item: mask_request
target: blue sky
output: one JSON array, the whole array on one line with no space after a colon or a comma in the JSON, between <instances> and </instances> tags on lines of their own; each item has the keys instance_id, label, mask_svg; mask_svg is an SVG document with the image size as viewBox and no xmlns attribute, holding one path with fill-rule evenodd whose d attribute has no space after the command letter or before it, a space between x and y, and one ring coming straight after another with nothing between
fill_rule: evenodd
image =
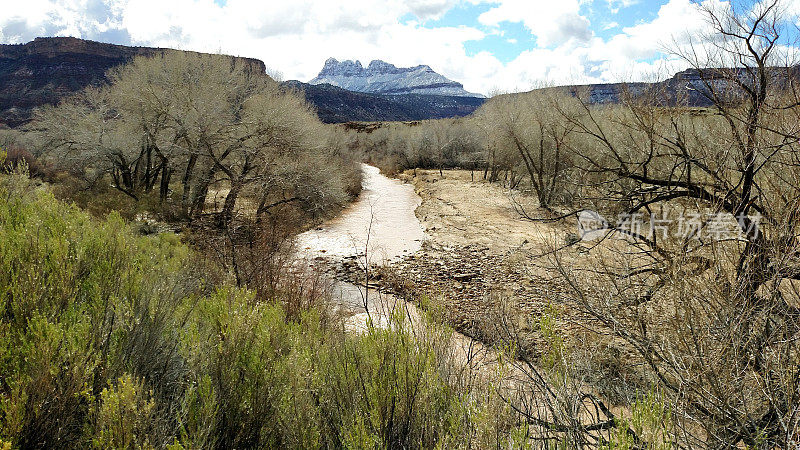
<instances>
[{"instance_id":1,"label":"blue sky","mask_svg":"<svg viewBox=\"0 0 800 450\"><path fill-rule=\"evenodd\" d=\"M0 11L0 43L22 43L39 36L73 36L119 44L159 46L260 58L276 74L286 79L313 79L328 57L359 60L366 65L371 59L382 59L399 66L426 64L449 78L462 82L468 90L485 94L521 90L544 84L631 81L665 77L688 66L685 62L664 52L665 46L681 49L687 42L687 36L700 36L708 27L698 7L729 8L726 0L374 0L369 2L348 0L30 0L5 4ZM793 21L800 9L800 0L785 0Z\"/></svg>"},{"instance_id":2,"label":"blue sky","mask_svg":"<svg viewBox=\"0 0 800 450\"><path fill-rule=\"evenodd\" d=\"M461 3L449 10L442 17L423 21L421 25L428 28L468 26L482 29L488 34L484 39L465 42L466 53L473 55L485 50L493 54L503 63L509 63L523 51L537 47L537 40L521 22L505 22L499 31L480 24L478 17L492 8L493 4L489 3L475 4ZM596 36L607 39L618 33L623 28L652 20L662 5L666 4L668 0L642 0L624 7L604 1L582 4L579 11L588 18L591 24L591 29ZM408 22L417 19L412 15L408 15L402 19Z\"/></svg>"}]
</instances>

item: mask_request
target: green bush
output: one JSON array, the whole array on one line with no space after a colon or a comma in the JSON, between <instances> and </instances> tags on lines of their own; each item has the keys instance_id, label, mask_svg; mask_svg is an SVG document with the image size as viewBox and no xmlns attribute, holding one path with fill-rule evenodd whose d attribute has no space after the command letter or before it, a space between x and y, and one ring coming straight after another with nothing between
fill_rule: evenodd
<instances>
[{"instance_id":1,"label":"green bush","mask_svg":"<svg viewBox=\"0 0 800 450\"><path fill-rule=\"evenodd\" d=\"M84 428L109 381L128 371L142 378L164 395L164 374L180 370L179 356L173 353L170 364L153 364L154 360L163 358L170 345L169 330L173 328L177 304L197 289L197 283L185 283L188 250L169 235L136 239L118 215L112 214L104 221L97 221L74 207L57 201L47 192L25 189L22 177L11 176L2 179L0 213L0 419L0 436L7 436L22 446L82 446L88 442Z\"/></svg>"},{"instance_id":2,"label":"green bush","mask_svg":"<svg viewBox=\"0 0 800 450\"><path fill-rule=\"evenodd\" d=\"M641 448L641 442L637 442L633 437L637 437L648 444L648 448L656 450L670 450L677 447L673 440L675 430L671 411L657 392L652 391L636 401L631 405L629 418L618 419L615 431L607 445L600 448L611 450L625 450Z\"/></svg>"},{"instance_id":3,"label":"green bush","mask_svg":"<svg viewBox=\"0 0 800 450\"><path fill-rule=\"evenodd\" d=\"M145 392L141 383L134 380L130 374L126 374L119 378L116 384L108 388L103 389L96 419L96 429L92 443L94 447L99 449L116 448L152 448L149 439L152 434L151 428L155 405L149 394Z\"/></svg>"},{"instance_id":4,"label":"green bush","mask_svg":"<svg viewBox=\"0 0 800 450\"><path fill-rule=\"evenodd\" d=\"M319 371L316 389L324 422L337 430L331 433L329 444L354 448L373 447L376 442L382 447L403 448L429 448L442 443L452 446L464 445L471 435L470 412L466 410L468 398L448 384L443 359L438 357L437 351L446 346L449 336L435 333L429 336L413 334L399 315L394 317L391 330L372 329L362 335L348 339L328 351L319 354ZM432 323L429 329L436 329Z\"/></svg>"},{"instance_id":5,"label":"green bush","mask_svg":"<svg viewBox=\"0 0 800 450\"><path fill-rule=\"evenodd\" d=\"M396 316L391 330L372 329L360 335L346 333L319 307L288 314L281 299L260 302L252 292L219 280L213 268L207 267L173 234L140 236L115 212L101 220L55 199L47 190L32 185L25 176L7 175L0 177L0 445L15 448L170 448L459 447L474 446L478 439L490 444L498 440L486 402L454 383L447 354L448 330L429 324L426 333L415 334Z\"/></svg>"}]
</instances>

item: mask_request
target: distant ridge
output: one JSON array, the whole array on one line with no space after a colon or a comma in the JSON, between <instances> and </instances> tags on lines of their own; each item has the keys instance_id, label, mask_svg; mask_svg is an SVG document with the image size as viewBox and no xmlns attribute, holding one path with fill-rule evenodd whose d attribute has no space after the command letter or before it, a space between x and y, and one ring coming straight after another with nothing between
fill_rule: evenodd
<instances>
[{"instance_id":1,"label":"distant ridge","mask_svg":"<svg viewBox=\"0 0 800 450\"><path fill-rule=\"evenodd\" d=\"M408 121L468 116L484 103L485 99L465 91L461 84L435 73L427 66L399 68L382 61L373 61L366 69L358 62L329 60L313 85L292 80L283 84L289 88L300 90L316 109L322 121L330 123L357 121ZM137 55L151 55L178 50L159 48L122 46L67 37L39 38L26 44L0 45L0 126L18 127L29 122L36 107L57 103L64 97L75 93L88 86L105 84L108 69L128 62ZM733 102L742 95L742 91L722 86L733 74L744 75L743 69L690 69L678 73L666 80L654 83L617 83L554 87L545 89L561 89L574 95L581 95L589 104L614 104L622 102L626 96L647 96L658 104L669 106L679 105L702 108L712 104L705 82L711 82ZM796 67L770 68L770 76L787 85L800 79L800 69ZM251 66L253 70L266 76L264 63L257 59L230 56ZM339 82L350 88L321 81L327 77L339 78ZM362 92L357 90L368 88L377 92Z\"/></svg>"},{"instance_id":2,"label":"distant ridge","mask_svg":"<svg viewBox=\"0 0 800 450\"><path fill-rule=\"evenodd\" d=\"M109 69L126 63L136 56L157 54L176 50L160 48L123 46L68 37L36 38L27 44L0 45L0 126L18 127L29 122L36 107L57 104L62 98L73 94L88 86L98 86L107 82L106 73ZM469 115L484 102L484 98L425 94L423 89L416 89L416 93L373 94L350 91L326 84L316 86L293 81L284 85L304 92L307 99L317 110L321 120L325 122L420 120ZM257 59L233 57L246 62L256 71L266 75L265 63ZM448 88L461 89L460 83L450 82L437 92L451 92ZM394 66L376 63L372 66L387 69ZM405 73L405 69L394 68L399 73Z\"/></svg>"},{"instance_id":3,"label":"distant ridge","mask_svg":"<svg viewBox=\"0 0 800 450\"><path fill-rule=\"evenodd\" d=\"M596 105L621 103L628 99L643 100L659 106L709 107L721 102L740 102L746 92L737 84L752 85L752 79L745 68L711 68L701 69L691 68L677 73L663 81L650 83L646 82L614 83L560 86L535 89L531 92L546 90L560 90L574 96L580 96L586 103ZM800 78L800 65L790 67L767 67L767 74L772 80L771 85L790 89L790 83L797 83ZM503 94L512 96L518 94Z\"/></svg>"},{"instance_id":4,"label":"distant ridge","mask_svg":"<svg viewBox=\"0 0 800 450\"><path fill-rule=\"evenodd\" d=\"M375 94L350 91L327 83L315 85L289 80L285 85L303 92L308 102L314 105L321 120L327 123L388 121L412 121L466 116L473 112L485 102L484 98L422 94Z\"/></svg>"},{"instance_id":5,"label":"distant ridge","mask_svg":"<svg viewBox=\"0 0 800 450\"><path fill-rule=\"evenodd\" d=\"M39 38L25 44L0 45L0 123L13 127L27 123L30 119L34 108L44 105L58 103L63 97L77 92L90 85L99 85L106 82L105 74L111 68L128 62L137 55L153 55L174 50L162 48L134 47L103 43L70 37L51 37ZM260 73L265 73L265 64L258 59L233 57L244 62Z\"/></svg>"},{"instance_id":6,"label":"distant ridge","mask_svg":"<svg viewBox=\"0 0 800 450\"><path fill-rule=\"evenodd\" d=\"M126 63L136 56L157 54L175 50L163 48L137 47L110 44L68 37L39 38L25 44L0 45L0 126L18 127L29 122L36 107L56 104L63 98L79 91L88 86L97 86L106 83L106 73L109 69ZM469 115L485 101L480 98L439 95L395 93L391 95L371 94L349 91L329 85L314 86L298 82L286 82L286 86L303 91L307 99L317 110L321 120L325 122L419 120ZM253 70L266 75L265 64L257 59L235 57L252 66ZM452 82L451 87L460 88L460 84Z\"/></svg>"},{"instance_id":7,"label":"distant ridge","mask_svg":"<svg viewBox=\"0 0 800 450\"><path fill-rule=\"evenodd\" d=\"M352 91L379 94L392 95L415 94L483 98L483 95L467 92L461 83L451 80L435 72L428 65L422 65L406 68L400 68L381 60L373 60L365 69L359 61L339 61L334 58L328 58L318 76L308 82L313 85L328 84Z\"/></svg>"}]
</instances>

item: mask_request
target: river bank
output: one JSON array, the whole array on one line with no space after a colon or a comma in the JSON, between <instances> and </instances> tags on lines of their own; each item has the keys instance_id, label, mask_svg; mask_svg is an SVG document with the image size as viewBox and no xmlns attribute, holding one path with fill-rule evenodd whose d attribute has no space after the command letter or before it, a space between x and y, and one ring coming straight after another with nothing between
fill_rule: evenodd
<instances>
[{"instance_id":1,"label":"river bank","mask_svg":"<svg viewBox=\"0 0 800 450\"><path fill-rule=\"evenodd\" d=\"M334 310L344 317L345 326L354 332L366 331L369 323L379 327L391 326L393 314L401 313L416 332L423 331L426 319L417 307L419 303L390 286L388 272L413 259L423 248L428 247L429 238L416 210L424 202L408 180L391 179L381 174L378 168L363 164L363 189L360 197L336 218L298 236L296 243L299 253L311 266L325 271L336 280L333 289ZM468 365L484 379L494 378L498 355L482 343L456 330L450 337L450 350L454 357Z\"/></svg>"},{"instance_id":2,"label":"river bank","mask_svg":"<svg viewBox=\"0 0 800 450\"><path fill-rule=\"evenodd\" d=\"M556 246L561 246L575 231L576 224L568 220L549 223L524 220L514 207L507 190L498 185L473 179L469 171L446 170L443 177L436 171L408 171L391 180L366 165L363 195L339 217L298 237L300 249L338 281L338 308L345 312L347 326L356 331L365 329L368 319L379 325L387 323L387 316L398 309L417 323L423 311L454 329L452 349L490 378L496 371L499 354L494 348L513 342L518 360L512 375L505 374L503 384L525 377L524 361L536 363L543 352L552 347L553 332L565 348L582 349L590 341L607 349L608 362L602 354L596 363L609 369L586 375L599 391L616 398L617 360L623 357L612 342L599 343L593 330L597 325L566 299L562 282L552 269L555 261L547 254ZM576 244L557 253L566 265L580 265L584 249ZM390 253L380 250L379 242L395 250ZM543 321L549 322L549 335L542 330ZM531 207L531 213L545 214Z\"/></svg>"},{"instance_id":3,"label":"river bank","mask_svg":"<svg viewBox=\"0 0 800 450\"><path fill-rule=\"evenodd\" d=\"M571 306L562 302L559 293L562 288L547 268L553 262L540 256L565 240L575 227L572 222L536 223L521 218L511 202L507 189L495 184L473 179L470 171L450 170L444 172L444 178L435 170L416 170L398 175L398 179L412 187L421 200L414 211L422 226L426 237L417 251L373 270L369 284L382 292L393 294L416 304L422 304L459 332L490 345L496 344L508 331L508 317L513 318L514 331L520 339L521 356L536 357L542 338L537 331L540 317L548 307L557 312L558 328L567 340L580 336L579 318ZM363 266L353 257L335 265L333 269L338 278L360 283L364 281Z\"/></svg>"}]
</instances>

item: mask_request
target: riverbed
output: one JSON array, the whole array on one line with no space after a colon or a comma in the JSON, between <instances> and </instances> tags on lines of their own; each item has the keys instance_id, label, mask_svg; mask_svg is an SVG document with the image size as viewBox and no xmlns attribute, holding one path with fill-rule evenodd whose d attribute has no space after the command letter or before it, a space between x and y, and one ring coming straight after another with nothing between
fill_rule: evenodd
<instances>
[{"instance_id":1,"label":"riverbed","mask_svg":"<svg viewBox=\"0 0 800 450\"><path fill-rule=\"evenodd\" d=\"M362 191L358 199L345 210L341 215L317 228L302 234L298 237L298 248L311 257L344 258L356 256L368 258L370 263L377 264L387 263L417 251L425 237L423 228L414 211L421 203L421 199L414 191L413 186L389 178L381 174L378 168L362 163Z\"/></svg>"},{"instance_id":2,"label":"riverbed","mask_svg":"<svg viewBox=\"0 0 800 450\"><path fill-rule=\"evenodd\" d=\"M422 201L412 185L380 174L379 168L363 164L362 192L357 200L347 208L336 218L298 236L297 245L299 254L314 265L333 265L348 260L355 261L361 266L392 264L404 259L420 250L423 242L428 238L416 212ZM368 329L368 321L379 327L388 327L390 314L400 311L415 329L423 323L421 314L413 304L397 297L343 281L337 281L334 287L334 308L346 318L345 325L350 331L362 332ZM482 373L485 379L493 377L496 371L497 354L479 342L458 332L451 334L451 350L454 357Z\"/></svg>"},{"instance_id":3,"label":"riverbed","mask_svg":"<svg viewBox=\"0 0 800 450\"><path fill-rule=\"evenodd\" d=\"M362 267L389 264L419 250L425 238L424 228L415 214L415 210L421 203L421 199L415 192L412 186L382 175L378 168L362 163L362 191L358 199L336 218L298 236L297 247L301 255L312 261L334 264L347 260L352 260ZM349 317L348 322L359 328L368 316L377 324L385 323L389 313L399 305L409 309L414 307L391 296L346 282L338 281L334 287L334 297L337 309Z\"/></svg>"}]
</instances>

